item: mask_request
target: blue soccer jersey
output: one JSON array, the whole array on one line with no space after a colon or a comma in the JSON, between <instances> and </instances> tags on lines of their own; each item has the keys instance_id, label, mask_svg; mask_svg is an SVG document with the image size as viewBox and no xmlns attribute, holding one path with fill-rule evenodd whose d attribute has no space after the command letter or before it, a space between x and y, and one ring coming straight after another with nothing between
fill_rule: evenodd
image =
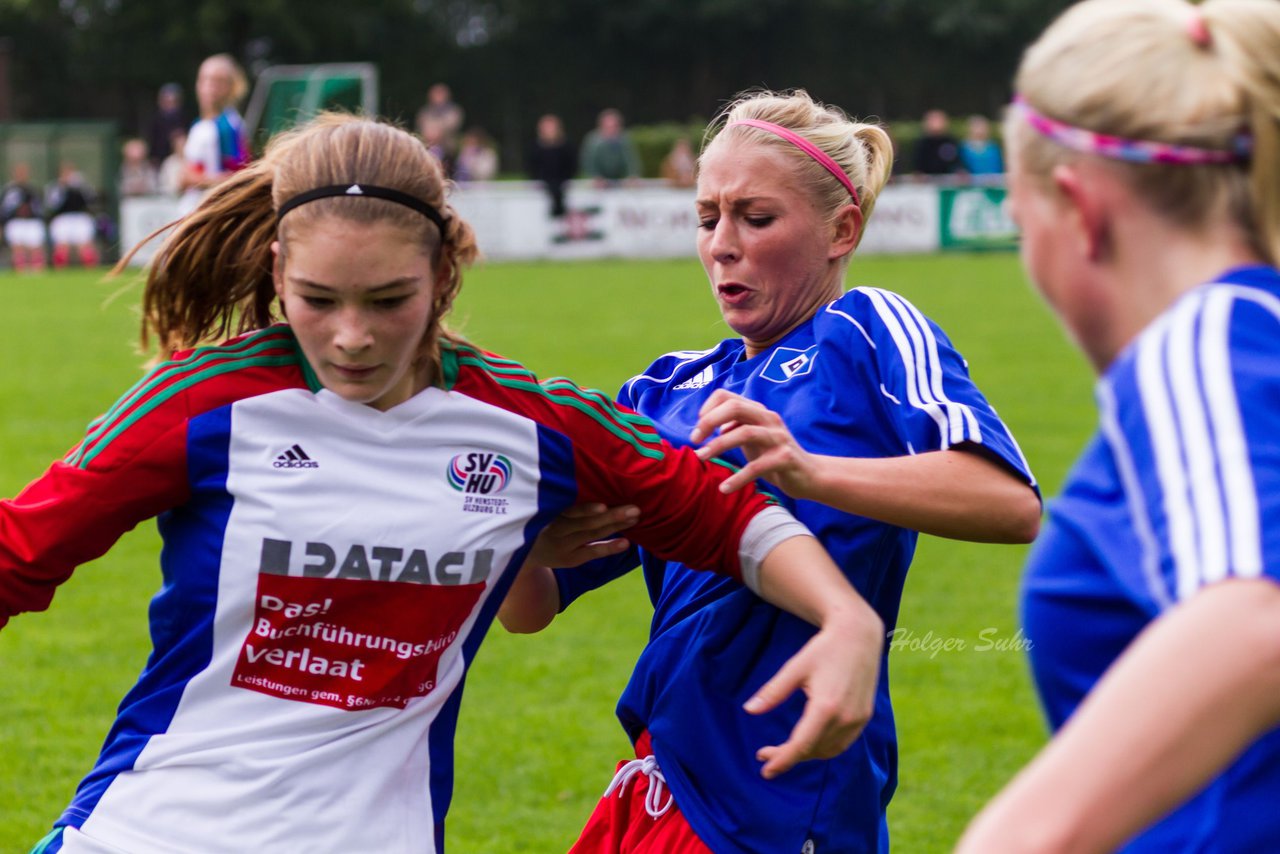
<instances>
[{"instance_id":1,"label":"blue soccer jersey","mask_svg":"<svg viewBox=\"0 0 1280 854\"><path fill-rule=\"evenodd\" d=\"M680 807L699 837L715 852L800 852L809 841L817 852L888 851L885 810L896 784L896 739L885 666L882 671L874 716L861 738L836 760L804 763L773 781L761 779L755 749L784 741L803 710L804 698L796 695L770 714L752 718L740 713L741 705L813 635L812 626L765 603L738 583L708 582L681 564L640 552L655 611L650 640L620 701L618 715L632 738L648 728L661 769ZM966 364L942 331L899 294L859 287L830 303L768 350L748 359L741 339L728 339L708 351L668 353L623 386L620 401L652 419L668 442L686 445L703 402L721 387L760 402L781 416L803 448L820 455L885 458L961 446L991 455L1030 480L1029 470L1013 438L968 375ZM892 629L917 533L780 494L779 499L814 532L853 584ZM570 570L558 572L564 602L600 582L601 574ZM746 464L739 450L726 455L736 465Z\"/></svg>"},{"instance_id":2,"label":"blue soccer jersey","mask_svg":"<svg viewBox=\"0 0 1280 854\"><path fill-rule=\"evenodd\" d=\"M1030 557L1024 581L1023 612L1035 679L1051 725L1058 729L1137 634L1169 607L1193 596L1204 586L1231 577L1280 577L1280 320L1280 274L1266 267L1236 269L1184 296L1151 325L1111 365L1097 384L1100 429L1072 470ZM1280 733L1273 732L1256 743L1199 795L1130 843L1126 852L1255 852L1274 849L1280 837Z\"/></svg>"}]
</instances>

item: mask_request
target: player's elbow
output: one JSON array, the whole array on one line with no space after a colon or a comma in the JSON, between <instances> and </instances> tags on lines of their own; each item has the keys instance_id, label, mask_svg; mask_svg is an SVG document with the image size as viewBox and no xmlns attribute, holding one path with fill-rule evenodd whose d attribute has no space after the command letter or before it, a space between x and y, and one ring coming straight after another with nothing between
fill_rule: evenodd
<instances>
[{"instance_id":1,"label":"player's elbow","mask_svg":"<svg viewBox=\"0 0 1280 854\"><path fill-rule=\"evenodd\" d=\"M1009 544L1030 544L1038 535L1041 522L1042 506L1036 492L1023 484L1021 487L1001 501L998 509L989 517L993 522L990 532L990 542Z\"/></svg>"},{"instance_id":2,"label":"player's elbow","mask_svg":"<svg viewBox=\"0 0 1280 854\"><path fill-rule=\"evenodd\" d=\"M539 632L551 624L555 616L554 610L549 612L545 609L538 610L534 609L515 607L508 608L505 602L498 612L498 620L506 631L515 634L530 634Z\"/></svg>"},{"instance_id":3,"label":"player's elbow","mask_svg":"<svg viewBox=\"0 0 1280 854\"><path fill-rule=\"evenodd\" d=\"M1016 503L1016 508L1010 517L1010 527L1009 534L1013 543L1024 544L1033 542L1039 534L1042 516L1042 505L1037 495L1032 490L1027 489Z\"/></svg>"}]
</instances>

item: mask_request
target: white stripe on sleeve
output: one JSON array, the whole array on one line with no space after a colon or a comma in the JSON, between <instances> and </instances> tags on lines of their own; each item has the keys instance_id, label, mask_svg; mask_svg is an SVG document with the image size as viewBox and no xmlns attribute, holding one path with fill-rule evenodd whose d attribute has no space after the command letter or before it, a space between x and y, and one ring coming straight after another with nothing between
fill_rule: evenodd
<instances>
[{"instance_id":1,"label":"white stripe on sleeve","mask_svg":"<svg viewBox=\"0 0 1280 854\"><path fill-rule=\"evenodd\" d=\"M1197 586L1221 580L1226 577L1228 569L1226 527L1219 486L1217 463L1210 435L1205 403L1201 393L1196 344L1197 321L1202 317L1203 299L1186 299L1175 309L1168 327L1167 356L1168 380L1172 390L1172 400L1177 420L1184 470L1191 506L1193 529L1197 545Z\"/></svg>"},{"instance_id":2,"label":"white stripe on sleeve","mask_svg":"<svg viewBox=\"0 0 1280 854\"><path fill-rule=\"evenodd\" d=\"M1215 448L1221 469L1230 540L1230 570L1238 576L1257 577L1262 573L1263 565L1260 540L1260 516L1255 485L1230 363L1229 342L1230 321L1234 295L1224 289L1214 289L1206 300L1200 351L1207 400L1215 437Z\"/></svg>"},{"instance_id":3,"label":"white stripe on sleeve","mask_svg":"<svg viewBox=\"0 0 1280 854\"><path fill-rule=\"evenodd\" d=\"M1192 512L1187 499L1187 487L1174 414L1165 384L1166 376L1163 364L1165 346L1168 341L1168 323L1164 323L1144 336L1138 347L1136 364L1138 387L1146 423L1150 432L1157 473L1177 580L1176 597L1181 600L1196 589L1199 580L1195 565L1196 554Z\"/></svg>"},{"instance_id":4,"label":"white stripe on sleeve","mask_svg":"<svg viewBox=\"0 0 1280 854\"><path fill-rule=\"evenodd\" d=\"M886 302L881 292L875 289L867 288L858 290L867 295L897 347L907 375L905 384L909 404L925 412L935 421L940 434L942 450L948 449L950 442L947 417L936 403L924 401L921 396L915 357L910 343L899 319Z\"/></svg>"},{"instance_id":5,"label":"white stripe on sleeve","mask_svg":"<svg viewBox=\"0 0 1280 854\"><path fill-rule=\"evenodd\" d=\"M1148 588L1154 599L1162 609L1169 607L1173 602L1167 587L1162 581L1159 571L1159 550L1146 505L1146 501L1129 446L1117 419L1114 389L1104 380L1097 385L1097 396L1100 413L1100 427L1114 457L1139 542L1142 550L1141 565Z\"/></svg>"},{"instance_id":6,"label":"white stripe on sleeve","mask_svg":"<svg viewBox=\"0 0 1280 854\"><path fill-rule=\"evenodd\" d=\"M927 381L933 399L945 405L949 414L955 413L957 417L950 420L953 443L967 440L980 444L982 440L979 424L970 407L966 404L950 401L943 388L944 373L938 349L937 339L929 322L913 304L897 295L888 295L898 303L900 310L914 319L916 326L923 337L928 359ZM958 423L962 418L964 423Z\"/></svg>"}]
</instances>

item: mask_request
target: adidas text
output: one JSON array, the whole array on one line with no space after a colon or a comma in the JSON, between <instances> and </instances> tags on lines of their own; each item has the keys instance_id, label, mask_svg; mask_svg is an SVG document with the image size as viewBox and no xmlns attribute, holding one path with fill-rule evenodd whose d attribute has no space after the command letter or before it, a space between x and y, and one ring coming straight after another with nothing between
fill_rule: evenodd
<instances>
[{"instance_id":1,"label":"adidas text","mask_svg":"<svg viewBox=\"0 0 1280 854\"><path fill-rule=\"evenodd\" d=\"M291 469L302 468L318 468L319 464L310 458L298 443L277 456L273 463L274 468L287 468Z\"/></svg>"},{"instance_id":2,"label":"adidas text","mask_svg":"<svg viewBox=\"0 0 1280 854\"><path fill-rule=\"evenodd\" d=\"M699 389L711 384L714 378L712 367L708 366L701 371L696 375L674 386L672 390Z\"/></svg>"}]
</instances>

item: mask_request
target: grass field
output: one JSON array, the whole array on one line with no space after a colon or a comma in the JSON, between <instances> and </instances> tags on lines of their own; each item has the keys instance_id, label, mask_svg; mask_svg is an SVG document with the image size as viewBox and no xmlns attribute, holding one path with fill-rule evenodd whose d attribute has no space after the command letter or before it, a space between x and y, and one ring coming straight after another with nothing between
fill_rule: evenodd
<instances>
[{"instance_id":1,"label":"grass field","mask_svg":"<svg viewBox=\"0 0 1280 854\"><path fill-rule=\"evenodd\" d=\"M457 754L458 781L448 826L451 852L495 854L565 851L628 745L612 715L614 701L645 638L650 607L635 573L576 606L541 636L513 637L495 629L477 660L466 689ZM923 539L908 582L898 637L916 640L893 651L890 664L901 744L901 783L890 814L895 849L907 853L947 851L974 810L1043 742L1043 730L1017 640L1016 591L1024 549ZM93 759L119 702L146 658L146 606L158 583L154 526L148 523L126 537L107 557L83 569L60 591L49 613L19 616L0 635L0 852L22 852L46 832ZM454 323L483 346L522 361L543 376L563 374L610 392L657 354L673 349L708 346L726 334L696 262L603 263L492 265L471 272ZM1091 374L1026 286L1013 255L861 259L849 279L902 292L944 327L969 360L972 374L1010 425L1050 496L1092 428ZM0 274L0 495L12 495L78 438L87 422L105 409L138 375L140 359L133 350L138 290L85 272L31 277ZM933 643L951 639L965 648L935 652Z\"/></svg>"}]
</instances>

